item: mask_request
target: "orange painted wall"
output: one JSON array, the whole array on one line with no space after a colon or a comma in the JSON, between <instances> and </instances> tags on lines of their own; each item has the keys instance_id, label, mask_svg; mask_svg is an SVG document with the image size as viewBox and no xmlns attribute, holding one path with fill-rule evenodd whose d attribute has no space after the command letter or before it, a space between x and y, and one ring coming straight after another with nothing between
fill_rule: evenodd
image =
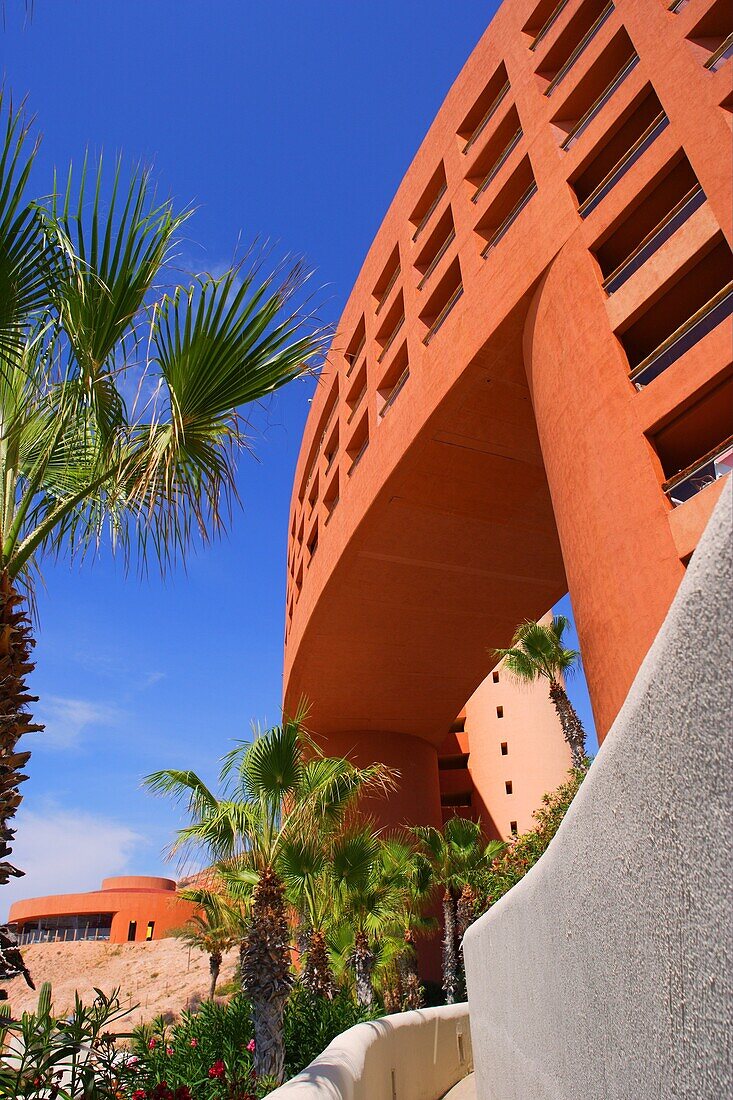
<instances>
[{"instance_id":1,"label":"orange painted wall","mask_svg":"<svg viewBox=\"0 0 733 1100\"><path fill-rule=\"evenodd\" d=\"M684 423L733 371L731 315L699 328L657 378L634 372L677 325L690 321L695 294L724 295L733 275L731 153L733 62L728 58L713 71L715 45L730 32L728 8L716 0L690 0L675 14L663 0L616 0L608 9L592 0L505 0L453 85L395 196L350 295L308 418L294 480L288 550L284 702L291 711L303 693L313 700L311 723L334 749L356 745L360 758L416 759L408 816L435 820L436 785L429 754L414 749L417 740L438 751L459 711L491 671L490 649L505 645L519 621L540 616L570 589L599 737L604 737L669 606L719 489L712 485L675 508L666 482L678 472L659 443L671 423ZM647 249L623 284L606 288L611 256L637 241ZM514 781L520 791L540 767L535 750L528 743L517 750ZM488 806L496 773L476 755L475 786ZM493 234L514 209L511 222L492 245ZM710 432L726 418L719 401ZM549 779L557 762L543 762Z\"/></svg>"},{"instance_id":2,"label":"orange painted wall","mask_svg":"<svg viewBox=\"0 0 733 1100\"><path fill-rule=\"evenodd\" d=\"M144 876L127 876L105 879L100 890L83 893L48 896L17 901L11 907L8 922L17 926L21 932L24 922L44 917L98 913L113 913L109 942L118 943L127 942L130 921L137 921L135 941L145 941L148 921L155 921L152 939L160 939L183 925L195 911L195 906L177 897L175 880Z\"/></svg>"},{"instance_id":3,"label":"orange painted wall","mask_svg":"<svg viewBox=\"0 0 733 1100\"><path fill-rule=\"evenodd\" d=\"M541 804L542 796L565 781L571 764L571 756L544 682L529 686L514 683L502 666L498 666L499 682L495 683L490 675L466 703L466 728L470 746L469 769L475 787L475 810L482 820L493 823L493 835L503 839L510 839L513 821L520 834L534 825L532 814ZM501 755L502 743L507 745L507 755ZM511 794L506 791L507 780L512 784ZM497 717L497 707L501 707L503 717Z\"/></svg>"}]
</instances>

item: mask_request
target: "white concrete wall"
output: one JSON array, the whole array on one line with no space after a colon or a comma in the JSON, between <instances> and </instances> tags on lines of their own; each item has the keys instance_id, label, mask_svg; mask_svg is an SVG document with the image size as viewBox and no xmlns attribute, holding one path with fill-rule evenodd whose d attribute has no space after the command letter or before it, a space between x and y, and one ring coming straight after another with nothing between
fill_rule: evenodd
<instances>
[{"instance_id":1,"label":"white concrete wall","mask_svg":"<svg viewBox=\"0 0 733 1100\"><path fill-rule=\"evenodd\" d=\"M471 1038L468 1017L468 1008L466 1003L391 1015L370 1023L359 1024L338 1036L315 1061L293 1079L270 1094L273 1100L437 1100L472 1070Z\"/></svg>"},{"instance_id":2,"label":"white concrete wall","mask_svg":"<svg viewBox=\"0 0 733 1100\"><path fill-rule=\"evenodd\" d=\"M526 878L467 932L465 952L479 1100L719 1100L733 1095L733 887L731 877L731 837L733 833L733 693L731 685L733 586L732 491L729 482L694 555L679 593L579 794L548 851Z\"/></svg>"}]
</instances>

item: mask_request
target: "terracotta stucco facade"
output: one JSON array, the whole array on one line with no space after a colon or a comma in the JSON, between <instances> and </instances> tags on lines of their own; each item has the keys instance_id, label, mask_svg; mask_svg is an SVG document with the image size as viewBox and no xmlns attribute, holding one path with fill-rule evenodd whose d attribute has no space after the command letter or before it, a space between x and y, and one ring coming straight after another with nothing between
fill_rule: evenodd
<instances>
[{"instance_id":1,"label":"terracotta stucco facade","mask_svg":"<svg viewBox=\"0 0 733 1100\"><path fill-rule=\"evenodd\" d=\"M159 939L182 927L194 912L196 907L178 897L175 880L148 876L128 876L104 879L99 891L34 898L15 902L10 909L9 922L16 927L22 943L35 939L45 942L56 940L64 942L75 939L100 938L113 943ZM67 918L79 918L71 928ZM98 917L105 917L104 921L94 921Z\"/></svg>"},{"instance_id":2,"label":"terracotta stucco facade","mask_svg":"<svg viewBox=\"0 0 733 1100\"><path fill-rule=\"evenodd\" d=\"M506 0L459 74L396 194L353 287L313 400L294 480L288 553L284 701L290 711L304 693L312 700L311 721L332 750L392 763L404 776L400 797L383 811L387 821L442 822L438 753L456 716L491 671L491 648L506 644L518 621L543 615L568 589L571 594L598 731L603 739L665 615L730 466L732 369L731 138L732 81L730 5L722 0ZM501 775L493 759L472 748L473 779L480 798ZM536 746L527 744L514 776L535 767Z\"/></svg>"}]
</instances>

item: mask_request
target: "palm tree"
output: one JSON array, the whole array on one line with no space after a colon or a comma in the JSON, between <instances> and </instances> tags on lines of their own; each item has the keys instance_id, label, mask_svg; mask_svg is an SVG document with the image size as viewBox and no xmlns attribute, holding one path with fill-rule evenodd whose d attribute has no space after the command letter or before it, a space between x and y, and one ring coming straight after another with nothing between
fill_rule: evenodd
<instances>
[{"instance_id":1,"label":"palm tree","mask_svg":"<svg viewBox=\"0 0 733 1100\"><path fill-rule=\"evenodd\" d=\"M333 850L336 837L325 832L321 837L293 836L287 839L282 846L278 866L286 888L286 896L297 916L298 924L297 942L301 963L299 982L311 993L332 999L335 989L335 981L327 946L327 931L333 916Z\"/></svg>"},{"instance_id":2,"label":"palm tree","mask_svg":"<svg viewBox=\"0 0 733 1100\"><path fill-rule=\"evenodd\" d=\"M517 628L509 648L493 650L495 657L503 661L510 674L518 680L529 683L545 678L549 683L549 694L559 718L564 737L570 748L573 768L583 768L586 763L586 735L582 724L563 686L563 679L573 672L579 663L580 653L563 645L563 635L570 625L569 618L556 614L549 623L525 621Z\"/></svg>"},{"instance_id":3,"label":"palm tree","mask_svg":"<svg viewBox=\"0 0 733 1100\"><path fill-rule=\"evenodd\" d=\"M442 832L431 826L413 827L412 831L421 843L432 866L435 885L442 889L443 936L442 949L443 990L448 1004L455 1003L464 990L463 968L460 953L460 942L466 929L473 919L473 892L471 884L472 877L480 868L489 866L505 847L503 842L493 840L486 843L483 838L480 823L455 815L446 822Z\"/></svg>"},{"instance_id":4,"label":"palm tree","mask_svg":"<svg viewBox=\"0 0 733 1100\"><path fill-rule=\"evenodd\" d=\"M374 975L380 941L388 937L395 926L398 894L395 884L384 872L380 839L369 821L357 823L345 833L332 853L335 925L332 935L333 944L342 955L353 975L357 1003L363 1008L372 1008L375 996Z\"/></svg>"},{"instance_id":5,"label":"palm tree","mask_svg":"<svg viewBox=\"0 0 733 1100\"><path fill-rule=\"evenodd\" d=\"M437 921L424 913L433 885L432 867L428 859L405 838L395 835L382 840L382 860L386 874L390 876L399 890L399 900L396 918L402 943L397 962L397 974L401 991L402 1006L408 1010L421 1008L423 1004L423 989L420 984L417 963L417 937L433 932Z\"/></svg>"},{"instance_id":6,"label":"palm tree","mask_svg":"<svg viewBox=\"0 0 733 1100\"><path fill-rule=\"evenodd\" d=\"M323 827L330 829L346 818L361 796L390 790L394 783L392 773L381 763L358 769L346 759L324 757L304 729L302 712L249 742L242 742L224 758L220 779L223 790L220 798L192 771L165 770L147 776L146 783L153 791L186 799L191 823L179 830L172 850L202 849L242 881L253 883L248 919L240 956L242 985L252 1007L255 1044L255 1071L281 1081L284 1069L283 1012L293 981L290 964L290 931L280 859L285 845L293 837L316 837Z\"/></svg>"},{"instance_id":7,"label":"palm tree","mask_svg":"<svg viewBox=\"0 0 733 1100\"><path fill-rule=\"evenodd\" d=\"M0 117L6 121L0 140L0 884L21 873L7 862L28 752L16 748L21 736L44 728L31 717L27 682L34 642L31 618L34 582L44 558L66 554L79 556L104 548L119 553L127 566L135 558L143 572L153 563L164 571L225 528L238 497L235 478L238 454L247 446L245 408L302 374L322 349L324 336L290 302L305 277L300 265L265 276L256 261L247 269L233 268L217 279L203 274L180 287L171 266L176 238L191 210L176 213L170 201L157 201L149 170L134 169L126 183L119 160L110 176L85 161L78 178L70 170L66 186L43 207L26 198L28 179L37 149L21 110L5 109L0 95Z\"/></svg>"},{"instance_id":8,"label":"palm tree","mask_svg":"<svg viewBox=\"0 0 733 1100\"><path fill-rule=\"evenodd\" d=\"M193 914L183 928L176 930L174 935L188 945L207 954L209 959L210 980L209 1001L214 999L224 954L232 948L237 942L235 931L225 912L222 912L221 897L207 890L195 889L181 892L181 896L186 900L194 901L200 908L200 912Z\"/></svg>"}]
</instances>

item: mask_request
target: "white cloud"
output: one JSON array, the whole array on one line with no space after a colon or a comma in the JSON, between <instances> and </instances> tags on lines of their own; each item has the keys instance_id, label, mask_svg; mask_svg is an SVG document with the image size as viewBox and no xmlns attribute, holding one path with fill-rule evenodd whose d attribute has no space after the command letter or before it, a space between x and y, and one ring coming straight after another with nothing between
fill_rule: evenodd
<instances>
[{"instance_id":1,"label":"white cloud","mask_svg":"<svg viewBox=\"0 0 733 1100\"><path fill-rule=\"evenodd\" d=\"M106 727L118 725L122 717L121 712L114 706L89 700L50 695L44 698L38 712L40 721L46 725L45 732L40 735L37 748L66 749L77 747L87 729L91 727Z\"/></svg>"},{"instance_id":2,"label":"white cloud","mask_svg":"<svg viewBox=\"0 0 733 1100\"><path fill-rule=\"evenodd\" d=\"M52 894L80 892L99 888L104 877L127 872L132 857L144 838L125 825L110 819L83 811L67 811L53 808L47 814L21 810L15 820L17 831L10 862L27 872L23 878L11 880L9 884L0 888L0 915L5 918L10 905L15 900Z\"/></svg>"}]
</instances>

